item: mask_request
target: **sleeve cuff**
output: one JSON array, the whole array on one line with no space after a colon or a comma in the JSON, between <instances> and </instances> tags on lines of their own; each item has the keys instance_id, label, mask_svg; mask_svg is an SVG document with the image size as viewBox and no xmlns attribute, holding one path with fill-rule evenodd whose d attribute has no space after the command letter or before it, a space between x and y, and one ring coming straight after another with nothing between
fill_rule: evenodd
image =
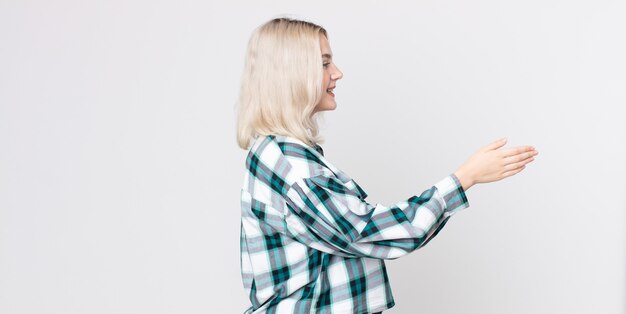
<instances>
[{"instance_id":1,"label":"sleeve cuff","mask_svg":"<svg viewBox=\"0 0 626 314\"><path fill-rule=\"evenodd\" d=\"M443 216L446 217L450 216L461 210L470 206L467 197L463 188L458 178L454 174L450 174L443 179L434 185L437 189L442 200L442 204L444 205L443 212L444 210Z\"/></svg>"}]
</instances>

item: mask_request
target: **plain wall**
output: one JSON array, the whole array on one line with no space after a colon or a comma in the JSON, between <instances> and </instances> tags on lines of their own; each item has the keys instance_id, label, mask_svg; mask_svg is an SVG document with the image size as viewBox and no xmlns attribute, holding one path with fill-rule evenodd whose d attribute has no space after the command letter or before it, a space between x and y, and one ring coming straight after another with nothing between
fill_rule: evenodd
<instances>
[{"instance_id":1,"label":"plain wall","mask_svg":"<svg viewBox=\"0 0 626 314\"><path fill-rule=\"evenodd\" d=\"M626 133L624 109L626 101L625 1L306 1L24 1L0 1L0 313L242 313L250 304L242 285L239 266L240 193L246 152L235 146L235 107L247 41L254 27L283 13L317 22L328 29L335 62L345 74L336 87L337 110L323 113L324 155L353 178L369 193L368 201L389 204L419 193L458 168L475 150L500 137L509 137L508 147L534 144L540 155L522 173L502 181L474 186L467 192L470 207L457 214L430 244L403 258L386 262L397 306L384 313L625 313Z\"/></svg>"}]
</instances>

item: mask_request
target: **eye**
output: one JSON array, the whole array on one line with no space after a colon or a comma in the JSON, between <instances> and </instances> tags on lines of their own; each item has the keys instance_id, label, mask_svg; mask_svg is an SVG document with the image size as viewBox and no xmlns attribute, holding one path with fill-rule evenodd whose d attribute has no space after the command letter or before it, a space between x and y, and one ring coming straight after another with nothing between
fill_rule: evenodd
<instances>
[{"instance_id":1,"label":"eye","mask_svg":"<svg viewBox=\"0 0 626 314\"><path fill-rule=\"evenodd\" d=\"M325 68L327 68L330 63L324 63L323 66Z\"/></svg>"}]
</instances>

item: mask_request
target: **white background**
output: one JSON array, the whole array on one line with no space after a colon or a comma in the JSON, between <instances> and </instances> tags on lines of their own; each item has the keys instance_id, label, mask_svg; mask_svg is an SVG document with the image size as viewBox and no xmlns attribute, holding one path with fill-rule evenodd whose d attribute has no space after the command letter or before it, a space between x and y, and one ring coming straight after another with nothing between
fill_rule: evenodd
<instances>
[{"instance_id":1,"label":"white background","mask_svg":"<svg viewBox=\"0 0 626 314\"><path fill-rule=\"evenodd\" d=\"M625 313L626 133L624 108L626 103L625 1L458 1L249 1L28 1L4 0L0 2L0 313L241 313L250 305L239 275L240 190L246 153L235 145L235 107L247 41L254 27L284 13L326 26L336 62L345 75L336 87L337 110L323 113L322 130L326 157L356 180L369 193L368 201L390 204L420 193L459 167L476 149L504 135L510 140L506 147L533 144L541 154L521 174L496 183L476 185L467 192L471 207L456 215L432 243L407 256L387 263L396 306L385 313Z\"/></svg>"}]
</instances>

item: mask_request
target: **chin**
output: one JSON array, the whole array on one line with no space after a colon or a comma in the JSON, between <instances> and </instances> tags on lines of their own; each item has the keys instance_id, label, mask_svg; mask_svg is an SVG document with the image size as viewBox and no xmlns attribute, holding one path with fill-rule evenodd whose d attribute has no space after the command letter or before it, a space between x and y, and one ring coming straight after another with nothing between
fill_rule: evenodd
<instances>
[{"instance_id":1,"label":"chin","mask_svg":"<svg viewBox=\"0 0 626 314\"><path fill-rule=\"evenodd\" d=\"M335 110L337 106L337 104L333 102L329 103L322 107L325 108L322 110Z\"/></svg>"},{"instance_id":2,"label":"chin","mask_svg":"<svg viewBox=\"0 0 626 314\"><path fill-rule=\"evenodd\" d=\"M337 106L336 103L332 102L333 103L328 103L320 104L318 105L315 111L317 112L326 111L330 111L335 110Z\"/></svg>"}]
</instances>

